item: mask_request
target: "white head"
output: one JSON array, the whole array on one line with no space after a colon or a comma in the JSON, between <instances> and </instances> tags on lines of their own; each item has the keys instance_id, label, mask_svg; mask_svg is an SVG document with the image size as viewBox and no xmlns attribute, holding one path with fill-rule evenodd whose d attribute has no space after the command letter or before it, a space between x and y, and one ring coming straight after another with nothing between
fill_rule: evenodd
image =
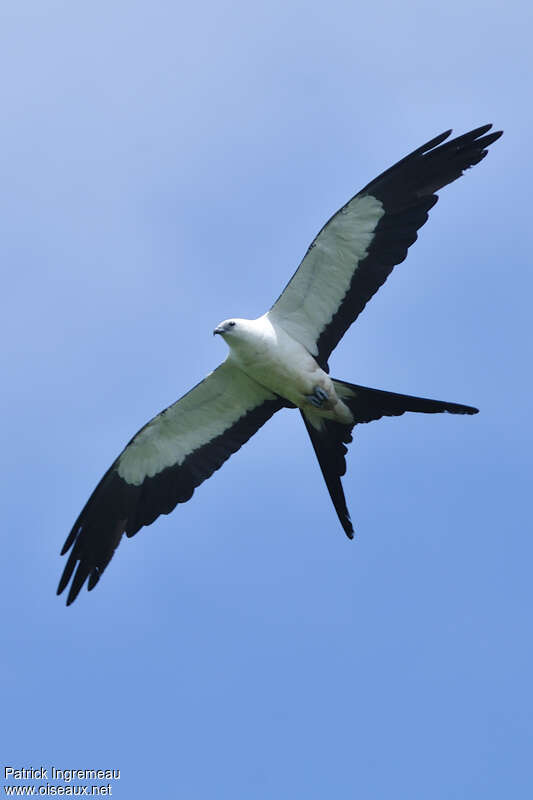
<instances>
[{"instance_id":1,"label":"white head","mask_svg":"<svg viewBox=\"0 0 533 800\"><path fill-rule=\"evenodd\" d=\"M247 348L252 345L256 347L264 335L263 327L261 323L262 318L255 320L236 318L230 318L220 323L213 331L214 335L221 335L230 348L238 347L238 349Z\"/></svg>"},{"instance_id":2,"label":"white head","mask_svg":"<svg viewBox=\"0 0 533 800\"><path fill-rule=\"evenodd\" d=\"M234 338L238 335L239 327L239 322L243 322L243 320L234 318L225 320L217 325L213 332L213 335L221 335L227 341L226 337L230 338Z\"/></svg>"}]
</instances>

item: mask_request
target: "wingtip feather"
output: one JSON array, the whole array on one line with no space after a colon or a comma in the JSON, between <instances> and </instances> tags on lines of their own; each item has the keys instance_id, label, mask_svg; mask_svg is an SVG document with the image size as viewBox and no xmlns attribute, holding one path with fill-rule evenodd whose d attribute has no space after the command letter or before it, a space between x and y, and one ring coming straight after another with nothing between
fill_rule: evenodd
<instances>
[{"instance_id":1,"label":"wingtip feather","mask_svg":"<svg viewBox=\"0 0 533 800\"><path fill-rule=\"evenodd\" d=\"M60 595L64 590L68 584L74 571L76 565L77 559L75 551L73 551L70 556L66 564L59 582L57 590L57 595Z\"/></svg>"},{"instance_id":2,"label":"wingtip feather","mask_svg":"<svg viewBox=\"0 0 533 800\"><path fill-rule=\"evenodd\" d=\"M76 538L78 531L80 527L78 520L70 532L60 552L61 557L66 554L73 544Z\"/></svg>"},{"instance_id":3,"label":"wingtip feather","mask_svg":"<svg viewBox=\"0 0 533 800\"><path fill-rule=\"evenodd\" d=\"M66 606L70 605L76 599L88 576L90 570L86 563L80 561L73 579L67 599Z\"/></svg>"}]
</instances>

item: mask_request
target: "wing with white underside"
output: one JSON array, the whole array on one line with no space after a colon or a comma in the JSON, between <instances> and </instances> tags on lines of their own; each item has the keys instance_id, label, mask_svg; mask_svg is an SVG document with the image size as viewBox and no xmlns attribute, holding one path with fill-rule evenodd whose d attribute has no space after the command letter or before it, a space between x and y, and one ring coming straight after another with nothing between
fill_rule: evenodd
<instances>
[{"instance_id":1,"label":"wing with white underside","mask_svg":"<svg viewBox=\"0 0 533 800\"><path fill-rule=\"evenodd\" d=\"M58 593L62 592L73 577L66 604L74 600L87 578L91 590L109 562L123 534L131 537L142 527L150 524L161 514L169 514L177 504L189 500L195 488L208 478L262 426L283 405L283 401L251 379L237 367L226 361L181 399L156 416L136 434L99 483L74 525L63 547L62 554L72 549L58 588Z\"/></svg>"},{"instance_id":2,"label":"wing with white underside","mask_svg":"<svg viewBox=\"0 0 533 800\"><path fill-rule=\"evenodd\" d=\"M417 239L417 230L427 221L429 209L439 200L435 192L460 177L464 170L481 161L487 153L486 148L501 136L501 132L487 133L492 126L485 125L442 145L452 131L446 132L426 143L379 176L356 195L329 220L312 243L299 267L267 315L274 325L279 325L308 349L325 370L331 352L373 295L385 281L395 265L405 260L409 246Z\"/></svg>"}]
</instances>

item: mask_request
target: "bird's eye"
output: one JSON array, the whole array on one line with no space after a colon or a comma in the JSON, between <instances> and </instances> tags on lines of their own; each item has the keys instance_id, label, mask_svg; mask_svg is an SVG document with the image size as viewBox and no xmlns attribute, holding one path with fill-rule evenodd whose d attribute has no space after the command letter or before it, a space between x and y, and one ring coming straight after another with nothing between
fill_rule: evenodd
<instances>
[{"instance_id":1,"label":"bird's eye","mask_svg":"<svg viewBox=\"0 0 533 800\"><path fill-rule=\"evenodd\" d=\"M230 321L229 323L229 327L233 327L237 324L233 321Z\"/></svg>"}]
</instances>

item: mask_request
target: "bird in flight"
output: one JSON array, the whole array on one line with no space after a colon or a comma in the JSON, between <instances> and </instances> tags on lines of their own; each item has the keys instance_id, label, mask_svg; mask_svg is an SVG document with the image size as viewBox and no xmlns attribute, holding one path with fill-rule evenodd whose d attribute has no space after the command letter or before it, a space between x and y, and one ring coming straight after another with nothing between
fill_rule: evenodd
<instances>
[{"instance_id":1,"label":"bird in flight","mask_svg":"<svg viewBox=\"0 0 533 800\"><path fill-rule=\"evenodd\" d=\"M129 537L191 498L195 488L205 481L276 412L286 407L299 409L309 435L340 524L349 538L353 538L353 529L341 482L346 470L345 458L354 425L407 412L475 414L478 410L469 406L377 390L329 377L328 360L336 345L395 267L404 260L438 198L435 193L481 161L502 132L489 132L492 126L487 124L449 141L451 129L430 140L373 180L331 217L312 242L294 275L269 311L257 319L230 318L220 323L213 331L227 343L230 352L225 361L183 397L153 418L134 436L97 485L66 539L61 555L71 551L58 586L58 595L70 584L66 605L72 604L86 580L91 591L109 563L124 534Z\"/></svg>"}]
</instances>

